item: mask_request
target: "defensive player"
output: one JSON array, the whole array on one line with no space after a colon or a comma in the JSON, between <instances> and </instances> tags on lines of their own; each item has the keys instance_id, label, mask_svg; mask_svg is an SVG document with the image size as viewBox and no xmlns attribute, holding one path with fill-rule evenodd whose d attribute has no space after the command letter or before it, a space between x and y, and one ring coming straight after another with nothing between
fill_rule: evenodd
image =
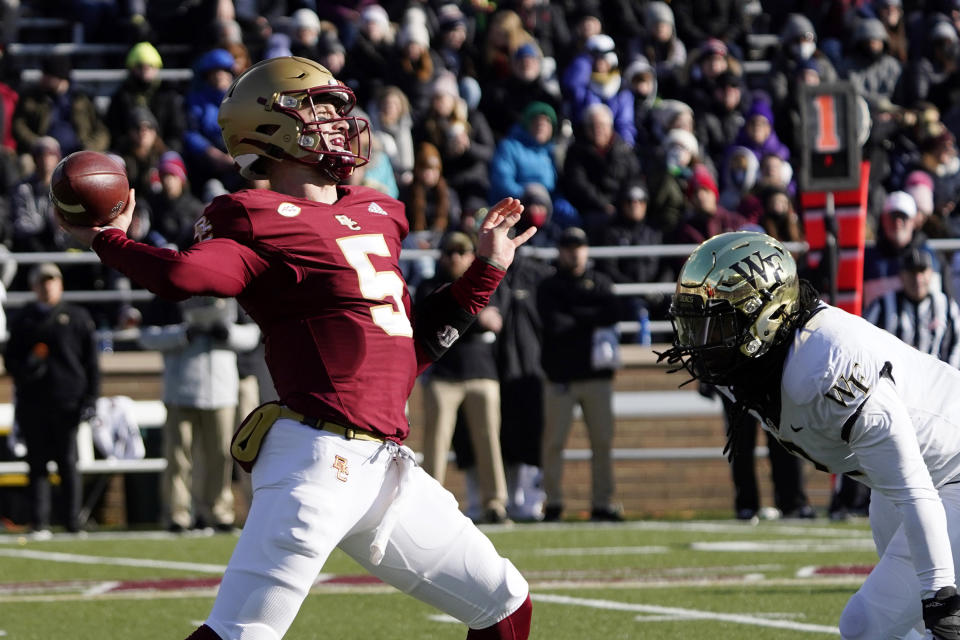
<instances>
[{"instance_id":1,"label":"defensive player","mask_svg":"<svg viewBox=\"0 0 960 640\"><path fill-rule=\"evenodd\" d=\"M269 179L270 189L247 190L215 198L196 224L197 244L183 252L155 249L126 238L134 200L110 227L89 229L66 227L77 238L91 245L103 261L159 295L178 300L193 295L235 296L266 335L266 358L282 403L265 405L246 418L234 439L233 454L252 471L253 499L249 515L222 582L210 616L189 640L277 640L285 634L330 552L337 546L382 580L459 619L469 627L467 639L522 640L529 636L531 605L526 581L459 509L454 497L415 464L412 451L401 444L409 433L403 407L418 374L443 353L483 307L529 233L507 236L523 212L519 201L509 198L492 207L479 232L476 261L460 279L423 302L414 315L398 263L401 241L409 229L401 203L374 190L339 183L368 158L369 123L349 115L356 98L323 67L306 59L287 57L260 62L238 77L221 104L219 120L227 147L245 176Z\"/></svg>"},{"instance_id":2,"label":"defensive player","mask_svg":"<svg viewBox=\"0 0 960 640\"><path fill-rule=\"evenodd\" d=\"M924 627L937 639L960 639L960 600L955 589L955 569L960 553L960 372L932 356L920 352L862 319L821 302L809 282L798 280L794 259L778 241L761 233L735 232L718 235L701 244L687 259L680 273L671 309L675 344L659 357L681 366L697 379L720 386L742 411L753 411L788 450L811 461L820 470L851 475L874 489L869 516L880 561L848 603L839 620L840 635L847 640L877 640L889 638L924 638Z\"/></svg>"}]
</instances>

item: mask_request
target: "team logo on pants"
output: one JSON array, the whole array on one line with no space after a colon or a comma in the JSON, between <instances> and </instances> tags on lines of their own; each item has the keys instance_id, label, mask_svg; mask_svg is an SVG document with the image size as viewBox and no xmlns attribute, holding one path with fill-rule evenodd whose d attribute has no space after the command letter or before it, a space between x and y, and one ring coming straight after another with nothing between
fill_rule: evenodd
<instances>
[{"instance_id":1,"label":"team logo on pants","mask_svg":"<svg viewBox=\"0 0 960 640\"><path fill-rule=\"evenodd\" d=\"M347 460L341 456L337 455L332 466L337 472L337 479L343 482L347 481L349 473L347 466Z\"/></svg>"}]
</instances>

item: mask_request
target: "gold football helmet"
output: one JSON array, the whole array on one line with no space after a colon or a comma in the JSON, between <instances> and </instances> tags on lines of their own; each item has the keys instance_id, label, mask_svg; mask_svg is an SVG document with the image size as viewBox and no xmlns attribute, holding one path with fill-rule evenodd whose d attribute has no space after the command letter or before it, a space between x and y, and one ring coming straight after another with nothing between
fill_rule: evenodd
<instances>
[{"instance_id":1,"label":"gold football helmet","mask_svg":"<svg viewBox=\"0 0 960 640\"><path fill-rule=\"evenodd\" d=\"M267 59L252 66L235 79L220 105L218 120L228 152L236 161L243 176L252 179L265 177L261 157L275 160L288 159L321 167L333 180L340 181L349 176L353 168L368 163L370 150L370 128L367 119L348 115L357 103L352 90L337 81L325 67L308 59L290 56ZM347 124L346 143L342 149L329 147L322 133L330 131L329 124L341 121ZM316 115L304 117L304 113L316 114L314 104L328 101L335 106L338 118L319 119Z\"/></svg>"},{"instance_id":2,"label":"gold football helmet","mask_svg":"<svg viewBox=\"0 0 960 640\"><path fill-rule=\"evenodd\" d=\"M799 308L799 283L795 260L780 242L766 234L755 232L731 232L717 235L701 244L688 258L681 269L670 311L675 333L674 348L691 374L701 381L718 384L729 382L730 374L747 361L762 356L787 337L791 322Z\"/></svg>"}]
</instances>

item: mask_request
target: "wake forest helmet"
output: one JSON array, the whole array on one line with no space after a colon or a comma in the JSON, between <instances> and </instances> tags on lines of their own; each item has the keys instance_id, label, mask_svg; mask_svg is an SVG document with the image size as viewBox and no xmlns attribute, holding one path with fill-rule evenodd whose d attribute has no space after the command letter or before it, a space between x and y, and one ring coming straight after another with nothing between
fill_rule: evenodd
<instances>
[{"instance_id":1,"label":"wake forest helmet","mask_svg":"<svg viewBox=\"0 0 960 640\"><path fill-rule=\"evenodd\" d=\"M704 382L716 384L730 384L733 374L739 367L768 353L770 349L788 339L799 308L799 283L795 260L780 242L766 234L754 232L732 232L717 235L701 244L688 258L681 269L670 311L675 333L673 354L694 377Z\"/></svg>"},{"instance_id":2,"label":"wake forest helmet","mask_svg":"<svg viewBox=\"0 0 960 640\"><path fill-rule=\"evenodd\" d=\"M220 105L218 120L228 153L235 159L243 176L249 179L264 178L264 159L280 160L285 159L318 166L332 179L338 182L348 177L354 168L368 163L370 148L370 131L368 120L348 115L357 103L352 90L337 81L325 67L308 59L290 56L268 59L253 65L236 78ZM321 126L341 121L347 124L345 149L329 149L321 132ZM338 118L317 119L316 115L304 116L306 106L314 114L313 106L326 101L334 105Z\"/></svg>"}]
</instances>

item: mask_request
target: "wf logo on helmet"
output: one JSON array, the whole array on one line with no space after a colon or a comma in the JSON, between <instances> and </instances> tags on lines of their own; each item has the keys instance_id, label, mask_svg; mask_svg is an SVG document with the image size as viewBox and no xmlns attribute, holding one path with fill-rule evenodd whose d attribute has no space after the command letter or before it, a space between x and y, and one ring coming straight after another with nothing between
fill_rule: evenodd
<instances>
[{"instance_id":1,"label":"wf logo on helmet","mask_svg":"<svg viewBox=\"0 0 960 640\"><path fill-rule=\"evenodd\" d=\"M762 287L757 285L757 277L761 278L761 283L766 282L782 284L783 280L782 256L776 253L764 256L758 251L736 263L732 264L730 268L744 278L753 288L758 290Z\"/></svg>"}]
</instances>

